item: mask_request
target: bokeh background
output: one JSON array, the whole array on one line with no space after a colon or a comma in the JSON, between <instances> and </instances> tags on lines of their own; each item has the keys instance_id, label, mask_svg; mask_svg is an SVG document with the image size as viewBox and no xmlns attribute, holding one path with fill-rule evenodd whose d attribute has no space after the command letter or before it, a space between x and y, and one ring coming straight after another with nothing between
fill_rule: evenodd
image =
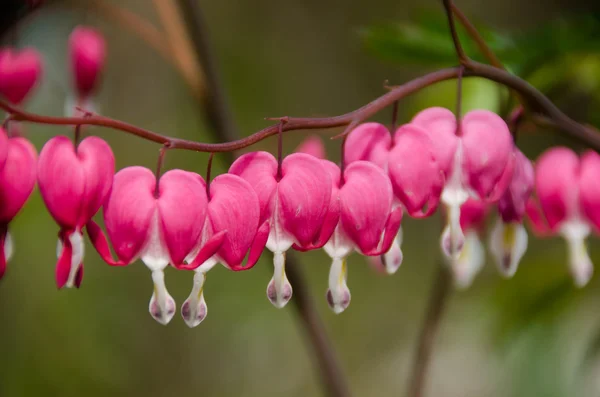
<instances>
[{"instance_id":1,"label":"bokeh background","mask_svg":"<svg viewBox=\"0 0 600 397\"><path fill-rule=\"evenodd\" d=\"M166 328L156 323L146 311L152 287L149 271L139 262L125 268L108 268L87 243L85 278L81 290L56 290L53 280L57 229L36 191L11 228L17 251L0 286L0 396L323 396L313 358L293 306L277 311L266 299L265 290L272 273L267 254L251 272L232 273L220 267L210 273L205 290L210 315L198 328L188 329L178 314ZM325 116L347 112L382 94L385 79L395 85L432 69L455 64L440 1L389 0L349 1L201 0L219 69L238 128L245 136L265 126L267 116ZM469 290L452 292L436 343L426 389L428 396L466 397L503 396L596 396L600 394L600 278L595 276L585 289L575 289L566 268L566 246L560 239L532 240L515 278L503 281L490 260ZM405 220L404 263L395 276L379 275L358 254L349 258L349 283L353 299L349 309L341 315L331 313L324 298L329 261L322 251L299 255L318 309L356 396L404 395L415 346L439 254L439 217L422 221ZM173 66L129 30L79 1L77 5L56 0L20 24L16 33L4 36L4 43L36 46L45 56L45 77L27 108L45 114L62 115L70 87L66 56L68 35L76 24L93 24L105 34L109 43L109 60L98 105L103 114L174 136L204 141L215 140L193 94ZM600 16L596 2L579 0L491 1L465 0L456 3L481 27L510 69L531 81L576 119L600 126ZM158 146L115 131L91 128L85 132L100 135L113 145L118 168L136 164L154 168ZM454 106L455 83L437 85L400 102L400 121L407 121L417 111L430 105ZM491 83L470 79L465 85L465 108L503 109L508 93ZM518 144L533 159L547 146L572 143L557 132L524 125ZM165 167L205 172L207 155L187 152L169 152ZM187 297L193 274L167 269L168 289L179 304ZM104 0L142 16L158 26L161 21L150 0ZM27 125L27 133L38 149L54 134L71 134L69 128ZM298 131L285 135L285 149L291 152L306 134ZM595 237L588 242L593 261L600 264L600 247ZM327 142L330 158L339 159L337 143ZM254 147L274 151L275 140L265 140ZM389 123L391 112L384 111L374 119ZM217 171L227 168L216 156ZM476 57L475 46L467 45L467 50Z\"/></svg>"}]
</instances>

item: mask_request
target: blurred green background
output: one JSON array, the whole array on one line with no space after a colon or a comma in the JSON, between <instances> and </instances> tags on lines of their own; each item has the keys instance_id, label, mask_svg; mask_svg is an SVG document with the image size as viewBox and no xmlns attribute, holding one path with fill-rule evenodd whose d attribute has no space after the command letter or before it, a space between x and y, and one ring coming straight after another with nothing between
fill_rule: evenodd
<instances>
[{"instance_id":1,"label":"blurred green background","mask_svg":"<svg viewBox=\"0 0 600 397\"><path fill-rule=\"evenodd\" d=\"M266 299L265 290L272 273L267 254L251 272L232 273L221 267L211 271L205 290L210 315L198 328L188 329L178 314L167 328L156 323L146 311L152 290L150 272L139 262L125 268L109 268L87 244L86 275L81 290L56 290L53 279L57 228L36 192L11 226L16 253L0 286L0 396L323 396L314 361L292 305L277 311ZM433 69L455 64L440 2L404 0L317 1L234 0L228 1L201 1L236 122L245 136L267 125L264 116L323 116L345 113L384 93L384 79L395 85ZM565 244L560 239L533 240L515 278L502 281L490 261L468 291L453 291L435 348L426 390L428 396L600 396L600 276L580 291L574 287L567 272ZM330 312L324 299L329 261L322 251L299 255L323 320L356 396L404 395L411 362L438 256L439 218L417 221L405 218L404 264L394 277L378 274L357 254L349 259L349 283L353 299L349 309L338 317ZM27 108L45 114L61 115L69 88L66 55L68 34L76 24L91 24L102 30L109 42L109 61L99 102L100 113L174 136L205 141L213 139L191 93L174 68L128 30L98 14L55 2L19 27L18 45L33 45L45 54L45 80ZM600 126L600 25L597 1L488 1L466 0L457 3L482 29L509 68L532 82L574 118ZM115 131L89 128L86 132L100 135L112 144L119 168L135 164L154 168L158 146ZM406 121L419 109L436 104L453 107L455 86L452 82L431 88L400 102L400 121ZM502 89L481 80L469 80L465 86L465 107L502 111L507 95ZM518 141L531 159L551 144L573 144L558 133L525 125ZM205 172L207 155L187 152L169 152L166 167ZM167 270L168 289L179 304L186 298L191 287L192 273ZM52 135L71 132L67 128L27 125L28 134L38 149ZM150 0L124 0L111 2L159 23ZM305 135L301 132L285 135L286 150L291 151ZM593 261L600 263L600 247L593 237L589 244ZM337 143L327 142L330 158L339 159ZM274 151L275 140L266 140L254 147ZM391 112L385 110L376 119L388 124ZM467 45L468 52L477 58L475 46ZM217 161L217 170L225 171L224 163Z\"/></svg>"}]
</instances>

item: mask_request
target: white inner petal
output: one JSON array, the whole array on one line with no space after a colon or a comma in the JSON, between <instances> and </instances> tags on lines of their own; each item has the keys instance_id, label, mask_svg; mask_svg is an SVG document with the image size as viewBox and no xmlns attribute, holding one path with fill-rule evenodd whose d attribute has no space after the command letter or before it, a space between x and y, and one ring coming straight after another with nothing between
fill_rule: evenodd
<instances>
[{"instance_id":1,"label":"white inner petal","mask_svg":"<svg viewBox=\"0 0 600 397\"><path fill-rule=\"evenodd\" d=\"M193 281L193 287L189 296L183 304L181 308L182 317L187 325L191 328L195 327L203 321L207 314L207 307L203 293L204 285L206 281L206 273L217 263L216 260L210 260L195 270Z\"/></svg>"},{"instance_id":2,"label":"white inner petal","mask_svg":"<svg viewBox=\"0 0 600 397\"><path fill-rule=\"evenodd\" d=\"M481 269L485 260L485 253L483 245L476 231L469 231L466 235L464 245L458 257L451 262L456 286L462 289L469 287L472 283L475 276Z\"/></svg>"},{"instance_id":3,"label":"white inner petal","mask_svg":"<svg viewBox=\"0 0 600 397\"><path fill-rule=\"evenodd\" d=\"M285 271L285 252L275 252L273 260L274 268L274 274L267 287L267 296L273 305L278 308L283 308L291 298L292 294L292 287L287 278Z\"/></svg>"},{"instance_id":4,"label":"white inner petal","mask_svg":"<svg viewBox=\"0 0 600 397\"><path fill-rule=\"evenodd\" d=\"M170 258L162 237L160 232L159 223L158 211L156 211L151 222L147 241L141 253L140 258L151 271L162 270L170 264Z\"/></svg>"},{"instance_id":5,"label":"white inner petal","mask_svg":"<svg viewBox=\"0 0 600 397\"><path fill-rule=\"evenodd\" d=\"M5 262L9 262L12 257L14 251L14 247L12 238L11 233L7 231L5 236L4 245L4 252Z\"/></svg>"},{"instance_id":6,"label":"white inner petal","mask_svg":"<svg viewBox=\"0 0 600 397\"><path fill-rule=\"evenodd\" d=\"M345 310L349 305L351 297L349 289L347 285L347 266L345 258L335 257L332 262L329 275L329 288L327 292L327 301L333 311L337 314L339 314Z\"/></svg>"},{"instance_id":7,"label":"white inner petal","mask_svg":"<svg viewBox=\"0 0 600 397\"><path fill-rule=\"evenodd\" d=\"M590 279L593 273L593 265L587 251L585 240L591 232L590 226L586 223L577 219L573 219L566 222L561 225L560 232L566 241L568 246L569 260L570 269L575 282L576 286L582 287L586 285Z\"/></svg>"},{"instance_id":8,"label":"white inner petal","mask_svg":"<svg viewBox=\"0 0 600 397\"><path fill-rule=\"evenodd\" d=\"M175 302L167 290L164 279L164 274L163 270L152 270L152 277L154 285L154 290L149 305L149 312L156 321L164 325L168 324L174 316L175 310Z\"/></svg>"},{"instance_id":9,"label":"white inner petal","mask_svg":"<svg viewBox=\"0 0 600 397\"><path fill-rule=\"evenodd\" d=\"M505 223L498 217L490 235L490 241L489 245L490 251L495 260L498 269L501 274L506 277L512 277L515 273L519 263L526 251L528 244L528 235L522 223L515 222Z\"/></svg>"},{"instance_id":10,"label":"white inner petal","mask_svg":"<svg viewBox=\"0 0 600 397\"><path fill-rule=\"evenodd\" d=\"M403 259L403 254L401 248L403 237L403 233L402 228L400 228L389 250L384 254L385 264L385 269L388 274L394 274L399 268L402 263Z\"/></svg>"},{"instance_id":11,"label":"white inner petal","mask_svg":"<svg viewBox=\"0 0 600 397\"><path fill-rule=\"evenodd\" d=\"M67 281L65 285L66 288L73 288L75 285L75 281L77 273L80 267L83 260L84 254L84 247L83 236L81 231L75 231L68 237L72 247L72 251L71 264L69 275ZM60 238L57 243L57 259L62 255L63 245Z\"/></svg>"},{"instance_id":12,"label":"white inner petal","mask_svg":"<svg viewBox=\"0 0 600 397\"><path fill-rule=\"evenodd\" d=\"M278 193L276 190L274 201L275 199L270 226L270 231L266 245L267 248L272 252L285 252L293 245L294 241L293 237L284 230L279 218L280 218L280 204L278 198Z\"/></svg>"},{"instance_id":13,"label":"white inner petal","mask_svg":"<svg viewBox=\"0 0 600 397\"><path fill-rule=\"evenodd\" d=\"M340 258L348 256L354 248L354 246L350 240L346 236L342 229L341 224L338 223L329 241L325 244L323 248L326 253L332 258Z\"/></svg>"}]
</instances>

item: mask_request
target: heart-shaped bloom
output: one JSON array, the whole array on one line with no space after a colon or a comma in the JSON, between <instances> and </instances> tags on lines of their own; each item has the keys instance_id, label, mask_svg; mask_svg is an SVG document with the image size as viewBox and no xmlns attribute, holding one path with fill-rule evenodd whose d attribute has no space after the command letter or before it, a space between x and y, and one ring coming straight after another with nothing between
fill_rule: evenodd
<instances>
[{"instance_id":1,"label":"heart-shaped bloom","mask_svg":"<svg viewBox=\"0 0 600 397\"><path fill-rule=\"evenodd\" d=\"M30 142L20 137L14 137L7 139L4 131L0 128L0 148L7 154L0 168L0 280L3 276L13 251L12 239L8 231L8 225L24 205L34 188L36 179L36 150Z\"/></svg>"},{"instance_id":2,"label":"heart-shaped bloom","mask_svg":"<svg viewBox=\"0 0 600 397\"><path fill-rule=\"evenodd\" d=\"M0 94L14 104L21 104L36 84L41 76L43 66L41 56L35 49L27 48L22 50L8 49L4 49L0 51Z\"/></svg>"},{"instance_id":3,"label":"heart-shaped bloom","mask_svg":"<svg viewBox=\"0 0 600 397\"><path fill-rule=\"evenodd\" d=\"M97 88L100 81L101 74L105 64L106 56L106 42L101 33L94 29L89 27L78 26L72 32L69 39L69 49L72 74L77 96L77 103L82 106L90 100Z\"/></svg>"},{"instance_id":4,"label":"heart-shaped bloom","mask_svg":"<svg viewBox=\"0 0 600 397\"><path fill-rule=\"evenodd\" d=\"M114 172L115 162L111 148L105 141L97 137L87 137L76 148L70 139L64 136L57 136L48 141L41 151L38 163L38 183L42 197L50 213L60 227L57 251L58 261L56 267L56 283L58 288L80 286L83 276L83 265L84 247L82 229L97 212L110 192Z\"/></svg>"},{"instance_id":5,"label":"heart-shaped bloom","mask_svg":"<svg viewBox=\"0 0 600 397\"><path fill-rule=\"evenodd\" d=\"M164 278L164 269L170 264L176 267L186 267L184 261L196 247L201 239L207 213L207 201L205 181L197 174L181 170L171 170L162 175L157 183L154 173L143 167L135 166L123 169L115 175L111 192L104 205L104 220L109 237L119 261L112 261L107 242L99 227L92 221L88 223L87 228L95 247L105 261L112 265L128 265L139 258L151 271L154 284L154 291L149 304L149 312L156 321L165 325L171 320L175 312L175 302L166 289ZM198 256L202 258L211 258L219 248L225 236L225 231L212 236L199 251Z\"/></svg>"},{"instance_id":6,"label":"heart-shaped bloom","mask_svg":"<svg viewBox=\"0 0 600 397\"><path fill-rule=\"evenodd\" d=\"M324 250L332 259L329 277L329 288L327 292L327 302L335 313L340 313L348 307L351 295L347 283L347 271L346 258L353 250L368 256L379 256L389 251L400 227L402 208L393 208L393 190L390 182L383 170L370 162L362 161L353 162L346 168L342 182L339 168L334 163L322 160L327 165L327 169L334 182L331 201L329 205L326 224L334 225L335 229L331 237L321 236L316 245L325 240Z\"/></svg>"},{"instance_id":7,"label":"heart-shaped bloom","mask_svg":"<svg viewBox=\"0 0 600 397\"><path fill-rule=\"evenodd\" d=\"M465 237L463 247L457 257L452 259L450 262L454 277L455 285L462 289L470 286L474 278L484 265L485 261L485 251L481 239L485 226L485 219L488 213L489 205L481 201L470 198L461 206L460 219L460 226L464 233Z\"/></svg>"},{"instance_id":8,"label":"heart-shaped bloom","mask_svg":"<svg viewBox=\"0 0 600 397\"><path fill-rule=\"evenodd\" d=\"M266 247L274 253L274 275L267 287L267 296L274 306L281 308L291 299L292 288L285 274L285 252L295 244L301 247L309 247L319 238L327 212L331 197L332 181L320 160L310 155L302 153L294 153L284 159L281 166L281 175L278 175L278 162L269 152L254 152L243 155L232 164L229 172L238 175L250 183L259 198L261 217L260 224L268 220L271 227Z\"/></svg>"},{"instance_id":9,"label":"heart-shaped bloom","mask_svg":"<svg viewBox=\"0 0 600 397\"><path fill-rule=\"evenodd\" d=\"M218 175L209 185L208 215L200 241L200 247L204 247L216 234L226 232L220 247L213 256L207 259L198 255L196 249L189 257L190 264L181 268L195 268L193 287L189 296L180 309L183 319L189 327L195 327L203 321L207 314L207 307L203 293L207 272L220 262L227 268L234 271L248 270L255 265L264 249L270 230L268 220L259 227L260 209L258 198L250 184L238 176L231 174ZM247 255L247 263L243 263Z\"/></svg>"},{"instance_id":10,"label":"heart-shaped bloom","mask_svg":"<svg viewBox=\"0 0 600 397\"><path fill-rule=\"evenodd\" d=\"M381 167L389 176L394 192L394 208L401 206L413 217L420 218L430 216L437 208L444 181L442 173L433 153L433 144L426 131L415 125L409 124L399 127L392 136L386 127L377 123L366 123L359 126L348 135L345 152L345 160L349 163L360 160L369 161ZM402 230L400 229L389 251L383 255L381 259L374 259L377 268L382 268L388 273L395 273L401 264L403 256L401 250Z\"/></svg>"},{"instance_id":11,"label":"heart-shaped bloom","mask_svg":"<svg viewBox=\"0 0 600 397\"><path fill-rule=\"evenodd\" d=\"M533 190L535 174L532 163L516 146L514 150L515 162L513 175L509 186L498 202L499 217L490 235L490 250L495 259L498 268L501 274L507 277L512 277L515 273L519 263L527 248L528 242L528 236L522 222L526 211L527 203Z\"/></svg>"},{"instance_id":12,"label":"heart-shaped bloom","mask_svg":"<svg viewBox=\"0 0 600 397\"><path fill-rule=\"evenodd\" d=\"M489 203L499 200L511 181L514 166L513 141L507 125L497 114L484 110L475 110L468 113L462 118L459 131L457 131L457 121L453 113L447 109L434 107L422 111L414 117L411 123L424 129L429 135L434 145L434 156L445 178L445 182L440 201L447 207L448 221L442 237L442 248L448 258L459 257L464 241L464 235L460 227L460 209L470 196Z\"/></svg>"},{"instance_id":13,"label":"heart-shaped bloom","mask_svg":"<svg viewBox=\"0 0 600 397\"><path fill-rule=\"evenodd\" d=\"M527 213L535 232L539 235L549 235L560 234L568 243L570 269L576 285L580 287L586 285L593 273L593 266L586 249L585 240L589 235L593 227L597 228L600 226L598 214L600 206L600 190L597 186L600 173L600 155L592 151L587 152L580 158L570 149L563 147L548 149L537 161L535 171L535 191L539 204L532 200L528 203Z\"/></svg>"}]
</instances>

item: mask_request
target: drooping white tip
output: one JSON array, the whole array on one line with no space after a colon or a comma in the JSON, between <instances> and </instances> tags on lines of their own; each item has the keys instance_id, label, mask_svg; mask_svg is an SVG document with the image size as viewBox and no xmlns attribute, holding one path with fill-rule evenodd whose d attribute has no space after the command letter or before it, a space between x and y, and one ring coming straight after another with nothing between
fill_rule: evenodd
<instances>
[{"instance_id":1,"label":"drooping white tip","mask_svg":"<svg viewBox=\"0 0 600 397\"><path fill-rule=\"evenodd\" d=\"M154 291L149 304L149 312L154 319L161 324L166 325L172 320L176 310L176 305L174 300L168 292L164 280L164 272L161 270L156 270L152 272L152 277L154 284Z\"/></svg>"},{"instance_id":2,"label":"drooping white tip","mask_svg":"<svg viewBox=\"0 0 600 397\"><path fill-rule=\"evenodd\" d=\"M389 251L383 255L383 262L386 273L391 275L397 272L402 263L403 259L403 253L401 247L403 236L402 228L400 228L391 246Z\"/></svg>"},{"instance_id":3,"label":"drooping white tip","mask_svg":"<svg viewBox=\"0 0 600 397\"><path fill-rule=\"evenodd\" d=\"M454 276L455 286L460 289L468 288L472 283L476 275L481 269L485 260L485 253L483 245L478 235L475 231L468 231L464 241L464 245L460 253L457 258L451 261L452 270Z\"/></svg>"},{"instance_id":4,"label":"drooping white tip","mask_svg":"<svg viewBox=\"0 0 600 397\"><path fill-rule=\"evenodd\" d=\"M513 222L511 223L504 223L499 217L491 232L489 244L490 251L495 260L498 269L501 275L507 278L514 276L518 267L520 261L526 252L528 244L528 235L522 223Z\"/></svg>"},{"instance_id":5,"label":"drooping white tip","mask_svg":"<svg viewBox=\"0 0 600 397\"><path fill-rule=\"evenodd\" d=\"M440 242L442 251L446 257L452 261L458 259L465 243L465 237L460 224L460 206L456 205L451 205L447 207L447 222L442 233Z\"/></svg>"},{"instance_id":6,"label":"drooping white tip","mask_svg":"<svg viewBox=\"0 0 600 397\"><path fill-rule=\"evenodd\" d=\"M80 231L75 231L69 235L69 239L72 247L71 265L67 281L64 286L66 288L72 288L76 287L77 272L79 272L84 256L84 245L83 236ZM63 249L63 244L59 238L57 245L57 258L61 257Z\"/></svg>"},{"instance_id":7,"label":"drooping white tip","mask_svg":"<svg viewBox=\"0 0 600 397\"><path fill-rule=\"evenodd\" d=\"M207 317L207 307L203 293L203 287L206 280L206 272L196 270L194 277L193 286L192 290L189 296L183 304L181 308L181 315L188 327L192 328L197 326Z\"/></svg>"},{"instance_id":8,"label":"drooping white tip","mask_svg":"<svg viewBox=\"0 0 600 397\"><path fill-rule=\"evenodd\" d=\"M337 314L339 314L346 310L350 303L351 297L350 291L347 285L347 266L345 258L337 257L333 259L329 275L329 287L326 294L327 301L331 309Z\"/></svg>"},{"instance_id":9,"label":"drooping white tip","mask_svg":"<svg viewBox=\"0 0 600 397\"><path fill-rule=\"evenodd\" d=\"M292 287L287 278L285 271L285 252L277 251L274 254L274 274L267 287L267 296L270 302L277 308L283 308L288 303L292 296Z\"/></svg>"},{"instance_id":10,"label":"drooping white tip","mask_svg":"<svg viewBox=\"0 0 600 397\"><path fill-rule=\"evenodd\" d=\"M5 262L9 262L14 252L14 247L12 238L11 233L7 231L5 236L4 245L4 252Z\"/></svg>"},{"instance_id":11,"label":"drooping white tip","mask_svg":"<svg viewBox=\"0 0 600 397\"><path fill-rule=\"evenodd\" d=\"M561 228L561 233L567 242L569 257L569 265L576 287L584 287L589 281L593 274L593 265L587 251L585 240L589 235L591 231L590 227L585 223L577 221L571 221L564 224Z\"/></svg>"}]
</instances>

